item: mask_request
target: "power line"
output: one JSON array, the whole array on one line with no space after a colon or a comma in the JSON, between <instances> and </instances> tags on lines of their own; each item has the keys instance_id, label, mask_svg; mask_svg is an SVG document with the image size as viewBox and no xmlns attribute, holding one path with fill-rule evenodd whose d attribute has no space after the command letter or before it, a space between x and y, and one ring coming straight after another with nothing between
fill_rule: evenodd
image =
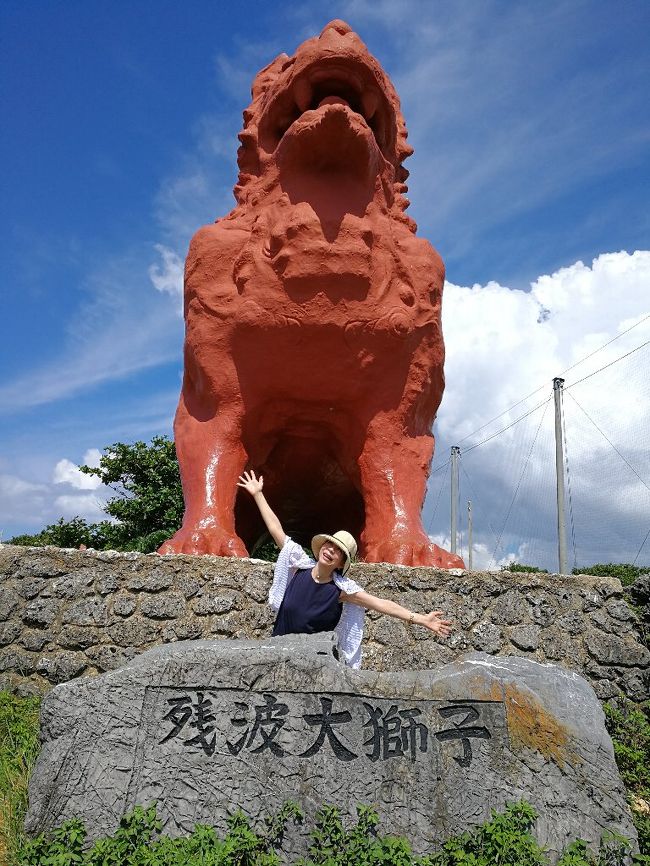
<instances>
[{"instance_id":1,"label":"power line","mask_svg":"<svg viewBox=\"0 0 650 866\"><path fill-rule=\"evenodd\" d=\"M431 469L430 474L430 476L446 468L450 464L451 460L447 458L447 461L443 464Z\"/></svg>"},{"instance_id":2,"label":"power line","mask_svg":"<svg viewBox=\"0 0 650 866\"><path fill-rule=\"evenodd\" d=\"M465 454L469 453L472 449L479 447L494 438L500 435L533 413L548 401L544 400L522 415L509 424L487 437L479 442L472 445L464 451ZM583 382L631 355L635 352L650 344L650 340L649 340L617 358L595 371L594 371L581 379L564 388L565 391ZM476 433L503 415L510 411L509 409L495 417L489 422L459 441L462 442L469 438ZM512 408L527 399L540 390L542 390L542 386L524 398L509 408ZM440 466L431 471L437 471Z\"/></svg>"},{"instance_id":3,"label":"power line","mask_svg":"<svg viewBox=\"0 0 650 866\"><path fill-rule=\"evenodd\" d=\"M650 527L633 561L633 565L635 565L640 555L642 550L646 543L650 534Z\"/></svg>"},{"instance_id":4,"label":"power line","mask_svg":"<svg viewBox=\"0 0 650 866\"><path fill-rule=\"evenodd\" d=\"M538 409L550 401L551 397L547 398L503 428L487 437L483 440L465 449L464 453L466 454L478 447L479 447L512 427L533 413Z\"/></svg>"},{"instance_id":5,"label":"power line","mask_svg":"<svg viewBox=\"0 0 650 866\"><path fill-rule=\"evenodd\" d=\"M582 363L626 334L650 318L650 314L648 314L633 325L613 338L572 365L559 375L563 376L571 370Z\"/></svg>"},{"instance_id":6,"label":"power line","mask_svg":"<svg viewBox=\"0 0 650 866\"><path fill-rule=\"evenodd\" d=\"M565 391L583 382L631 355L635 352L650 344L650 340L649 340L617 358L595 371L565 387Z\"/></svg>"},{"instance_id":7,"label":"power line","mask_svg":"<svg viewBox=\"0 0 650 866\"><path fill-rule=\"evenodd\" d=\"M463 472L467 479L468 483L474 502L480 501L477 496L475 488L471 481L470 477L466 470L462 461L460 464L462 472ZM493 527L488 516L486 516L486 522L488 527L492 534L494 541L497 542L497 536L496 532Z\"/></svg>"},{"instance_id":8,"label":"power line","mask_svg":"<svg viewBox=\"0 0 650 866\"><path fill-rule=\"evenodd\" d=\"M563 376L567 373L610 345L650 318L650 313L637 322L608 341L564 370L558 375ZM540 386L530 393L513 404L508 408L461 439L456 443L460 445L463 442L508 413L537 393L547 387L546 384Z\"/></svg>"},{"instance_id":9,"label":"power line","mask_svg":"<svg viewBox=\"0 0 650 866\"><path fill-rule=\"evenodd\" d=\"M439 490L434 509L428 524L427 535L430 535L431 530L436 513L440 502L441 496L445 481L445 477L443 475ZM441 469L450 464L451 460L448 460Z\"/></svg>"},{"instance_id":10,"label":"power line","mask_svg":"<svg viewBox=\"0 0 650 866\"><path fill-rule=\"evenodd\" d=\"M495 421L499 419L530 398L547 387L546 385L542 385L526 396L522 398L498 415L458 441L459 446L463 442L490 425ZM540 403L536 408L539 408ZM536 411L534 409L530 411ZM503 429L508 429L507 427Z\"/></svg>"},{"instance_id":11,"label":"power line","mask_svg":"<svg viewBox=\"0 0 650 866\"><path fill-rule=\"evenodd\" d=\"M546 403L544 411L541 417L530 448L512 498L505 517L502 529L495 546L492 561L496 565L496 555L499 546L518 493L535 446L549 403L552 398L548 398L545 402Z\"/></svg>"},{"instance_id":12,"label":"power line","mask_svg":"<svg viewBox=\"0 0 650 866\"><path fill-rule=\"evenodd\" d=\"M598 425L590 416L584 408L580 404L572 394L568 394L582 412L618 455L644 486L650 491L650 487L639 474L636 470L624 456L616 447Z\"/></svg>"}]
</instances>

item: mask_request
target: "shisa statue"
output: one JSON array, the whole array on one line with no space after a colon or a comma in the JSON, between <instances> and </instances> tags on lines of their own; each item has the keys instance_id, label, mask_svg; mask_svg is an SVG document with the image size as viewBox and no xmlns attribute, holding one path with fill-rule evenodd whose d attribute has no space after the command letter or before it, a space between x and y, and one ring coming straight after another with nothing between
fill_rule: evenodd
<instances>
[{"instance_id":1,"label":"shisa statue","mask_svg":"<svg viewBox=\"0 0 650 866\"><path fill-rule=\"evenodd\" d=\"M247 466L264 476L265 489L291 535L300 542L318 531L345 528L360 538L360 556L367 561L462 568L462 560L434 545L425 532L420 518L434 445L432 426L444 389L441 303L445 266L429 242L416 236L416 225L407 214L405 159L412 153L397 93L376 59L346 23L334 20L290 56L281 54L254 79L251 105L244 112L234 210L198 231L191 242L185 269L185 319L184 379L174 427L186 506L184 524L160 551L245 556L252 552L265 532L256 509L235 485Z\"/></svg>"}]
</instances>

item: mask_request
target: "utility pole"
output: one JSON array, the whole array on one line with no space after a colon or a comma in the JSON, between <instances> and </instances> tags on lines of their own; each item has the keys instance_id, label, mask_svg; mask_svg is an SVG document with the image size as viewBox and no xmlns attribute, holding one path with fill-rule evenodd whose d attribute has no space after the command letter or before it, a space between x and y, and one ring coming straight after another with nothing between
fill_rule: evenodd
<instances>
[{"instance_id":1,"label":"utility pole","mask_svg":"<svg viewBox=\"0 0 650 866\"><path fill-rule=\"evenodd\" d=\"M460 455L460 450L459 446L452 446L451 449L451 552L456 555L457 549L457 531L458 517L457 513L458 497L458 459Z\"/></svg>"},{"instance_id":2,"label":"utility pole","mask_svg":"<svg viewBox=\"0 0 650 866\"><path fill-rule=\"evenodd\" d=\"M473 563L473 554L472 533L473 529L472 512L472 506L471 501L468 500L467 506L468 518L468 568L471 572Z\"/></svg>"},{"instance_id":3,"label":"utility pole","mask_svg":"<svg viewBox=\"0 0 650 866\"><path fill-rule=\"evenodd\" d=\"M555 414L556 475L557 503L558 547L559 569L559 574L567 574L566 528L565 523L564 463L562 399L564 379L557 377L553 379Z\"/></svg>"}]
</instances>

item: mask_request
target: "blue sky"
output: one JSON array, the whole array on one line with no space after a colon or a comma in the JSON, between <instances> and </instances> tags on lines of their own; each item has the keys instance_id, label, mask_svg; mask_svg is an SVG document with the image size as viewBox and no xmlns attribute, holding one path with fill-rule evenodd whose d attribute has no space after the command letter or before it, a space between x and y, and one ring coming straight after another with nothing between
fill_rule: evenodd
<instances>
[{"instance_id":1,"label":"blue sky","mask_svg":"<svg viewBox=\"0 0 650 866\"><path fill-rule=\"evenodd\" d=\"M237 136L254 74L282 51L289 52L336 16L348 21L391 75L400 96L415 154L409 161L411 214L446 261L447 391L439 414L438 453L494 416L648 314L649 258L633 253L650 249L649 175L650 5L644 0L625 2L361 2L284 4L192 2L4 1L0 10L3 196L0 268L3 290L2 380L0 384L0 527L3 539L77 513L97 520L104 491L82 486L73 466L111 442L144 439L170 430L182 373L179 273L191 233L231 209ZM646 483L650 483L647 399L648 352L641 348L612 384L643 411L629 431L619 420L632 414L596 388L586 409ZM650 519L646 487L608 494L597 517L608 522L607 502L631 499L638 524L624 545L602 548L600 556L636 553ZM518 472L503 473L488 451L474 483L487 505L493 495L506 502ZM646 321L593 359L593 369L648 340ZM549 558L553 542L548 528L527 551ZM539 498L518 504L534 526ZM526 553L513 535L499 555ZM431 531L442 539L445 521L436 516ZM598 490L587 487L584 496L594 510ZM547 323L530 316L542 307L551 311ZM486 555L493 542L476 528ZM502 492L492 483L495 473L505 482ZM650 562L650 541L640 556Z\"/></svg>"}]
</instances>

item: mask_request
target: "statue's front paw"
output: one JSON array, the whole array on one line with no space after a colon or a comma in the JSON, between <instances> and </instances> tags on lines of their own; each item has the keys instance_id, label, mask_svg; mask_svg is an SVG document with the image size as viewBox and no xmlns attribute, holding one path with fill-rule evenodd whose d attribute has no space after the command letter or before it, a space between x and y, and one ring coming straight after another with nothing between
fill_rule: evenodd
<instances>
[{"instance_id":1,"label":"statue's front paw","mask_svg":"<svg viewBox=\"0 0 650 866\"><path fill-rule=\"evenodd\" d=\"M396 537L383 541L365 546L362 557L368 562L384 562L412 566L427 566L446 569L459 568L464 569L465 565L462 558L445 550L432 542L425 535L424 539L417 538L402 538Z\"/></svg>"},{"instance_id":2,"label":"statue's front paw","mask_svg":"<svg viewBox=\"0 0 650 866\"><path fill-rule=\"evenodd\" d=\"M174 536L162 544L157 553L162 554L180 554L203 555L207 554L228 557L247 557L248 553L245 546L239 537L229 533L218 527L199 528L195 527L188 528L183 527L176 532Z\"/></svg>"}]
</instances>

